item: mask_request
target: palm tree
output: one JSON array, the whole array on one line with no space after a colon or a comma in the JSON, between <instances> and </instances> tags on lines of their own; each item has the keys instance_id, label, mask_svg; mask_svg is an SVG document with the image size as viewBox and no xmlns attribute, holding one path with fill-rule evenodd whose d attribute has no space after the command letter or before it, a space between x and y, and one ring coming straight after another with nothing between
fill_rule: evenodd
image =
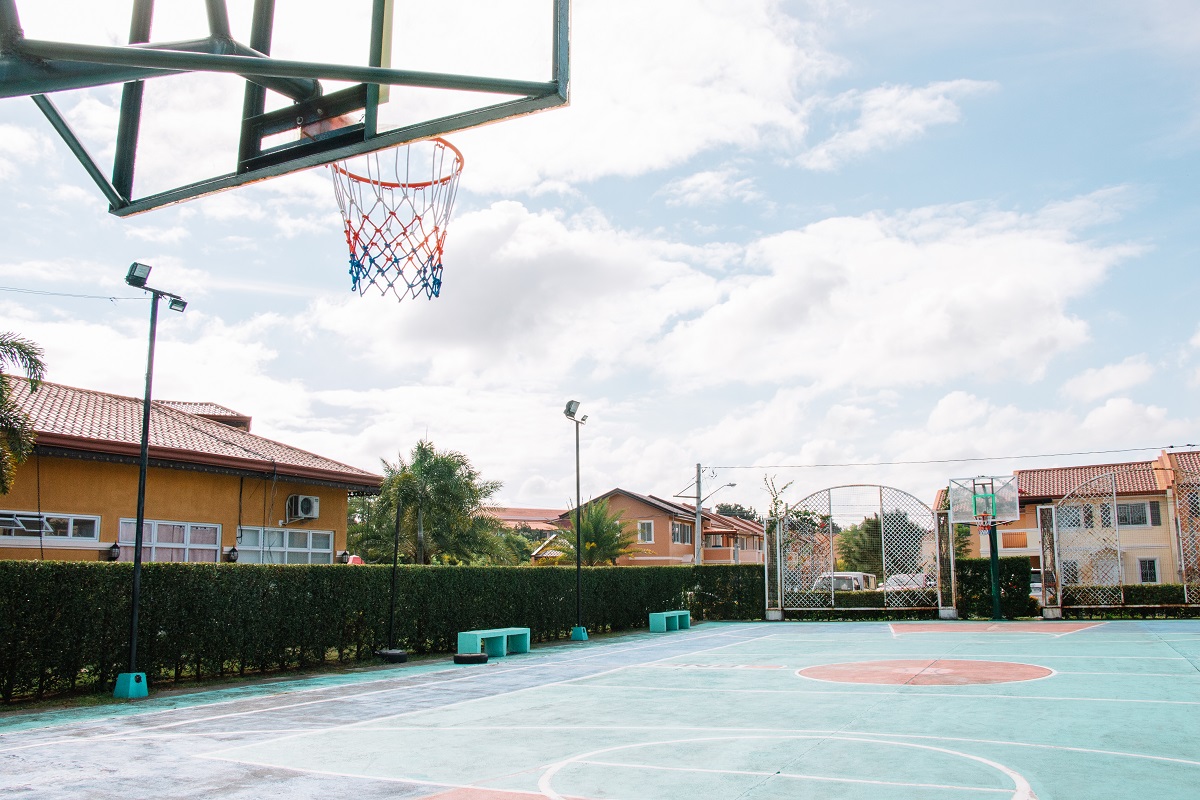
<instances>
[{"instance_id":1,"label":"palm tree","mask_svg":"<svg viewBox=\"0 0 1200 800\"><path fill-rule=\"evenodd\" d=\"M15 364L28 378L30 391L36 391L44 378L45 368L43 360L44 352L38 345L13 333L0 333L0 495L7 494L11 489L15 480L16 467L26 459L33 450L35 433L31 422L16 403L13 386L4 371L5 364Z\"/></svg>"},{"instance_id":2,"label":"palm tree","mask_svg":"<svg viewBox=\"0 0 1200 800\"><path fill-rule=\"evenodd\" d=\"M648 552L635 546L636 532L631 523L622 519L623 512L610 510L607 499L585 503L581 510L580 519L581 563L588 566L608 565L615 564L619 557L635 553ZM575 564L574 512L570 514L572 526L568 531L560 534L558 540L563 546L558 548L564 553L558 563Z\"/></svg>"},{"instance_id":3,"label":"palm tree","mask_svg":"<svg viewBox=\"0 0 1200 800\"><path fill-rule=\"evenodd\" d=\"M395 465L384 462L385 478L381 497L390 499L390 517L394 522L397 505L400 511L403 548L415 563L464 563L501 557L504 549L497 532L501 524L484 510L484 505L503 485L497 481L484 481L465 455L455 451L438 451L430 441L422 440L416 444L408 461L401 457Z\"/></svg>"}]
</instances>

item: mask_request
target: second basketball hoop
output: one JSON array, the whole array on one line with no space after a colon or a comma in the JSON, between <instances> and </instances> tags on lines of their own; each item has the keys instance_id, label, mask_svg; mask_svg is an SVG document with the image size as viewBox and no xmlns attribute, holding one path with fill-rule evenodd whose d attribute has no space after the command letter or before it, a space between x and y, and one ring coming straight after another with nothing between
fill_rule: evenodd
<instances>
[{"instance_id":1,"label":"second basketball hoop","mask_svg":"<svg viewBox=\"0 0 1200 800\"><path fill-rule=\"evenodd\" d=\"M442 255L449 221L464 161L460 151L444 139L438 138L402 145L331 165L336 196L343 217L352 289L362 295L373 285L383 294L392 293L401 301L406 297L438 297L442 282Z\"/></svg>"}]
</instances>

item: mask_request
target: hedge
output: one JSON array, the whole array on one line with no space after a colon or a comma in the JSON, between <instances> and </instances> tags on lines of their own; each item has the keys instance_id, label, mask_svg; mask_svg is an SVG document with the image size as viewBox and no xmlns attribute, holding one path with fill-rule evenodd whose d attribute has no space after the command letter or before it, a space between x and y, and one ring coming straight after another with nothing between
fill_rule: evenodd
<instances>
[{"instance_id":1,"label":"hedge","mask_svg":"<svg viewBox=\"0 0 1200 800\"><path fill-rule=\"evenodd\" d=\"M1113 619L1141 618L1145 619L1164 618L1200 618L1200 604L1186 605L1186 596L1183 584L1131 584L1122 586L1123 604L1101 607L1078 607L1072 597L1089 586L1072 587L1073 591L1064 592L1063 616L1070 618Z\"/></svg>"},{"instance_id":2,"label":"hedge","mask_svg":"<svg viewBox=\"0 0 1200 800\"><path fill-rule=\"evenodd\" d=\"M390 566L202 564L154 563L143 565L138 665L151 683L261 671L297 669L326 662L368 659L386 644ZM116 674L127 669L131 563L2 561L0 569L0 700L43 696L70 691L109 691ZM453 651L458 630L517 625L529 627L535 642L565 638L576 621L574 568L568 567L402 567L399 572L396 596L396 644L417 653ZM590 631L613 631L647 626L648 612L687 607L697 619L761 619L764 593L761 564L663 567L600 567L583 569L584 619Z\"/></svg>"},{"instance_id":3,"label":"hedge","mask_svg":"<svg viewBox=\"0 0 1200 800\"><path fill-rule=\"evenodd\" d=\"M986 558L961 558L955 560L955 574L957 594L956 607L960 619L992 618L992 606L990 560ZM1006 619L1039 615L1038 602L1030 596L1031 565L1028 557L999 557L999 573L1002 616Z\"/></svg>"}]
</instances>

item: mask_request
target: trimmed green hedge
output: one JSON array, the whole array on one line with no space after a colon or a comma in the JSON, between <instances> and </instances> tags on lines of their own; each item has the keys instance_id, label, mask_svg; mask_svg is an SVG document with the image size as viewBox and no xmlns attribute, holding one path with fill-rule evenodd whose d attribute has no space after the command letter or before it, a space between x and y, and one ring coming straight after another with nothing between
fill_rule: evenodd
<instances>
[{"instance_id":1,"label":"trimmed green hedge","mask_svg":"<svg viewBox=\"0 0 1200 800\"><path fill-rule=\"evenodd\" d=\"M366 659L386 645L390 567L156 563L143 565L138 662L151 682L300 668L334 660ZM127 667L131 563L28 561L0 561L0 700L80 690L108 691L116 675ZM401 566L396 593L396 645L414 652L452 652L459 630L527 625L535 642L567 637L576 620L574 567L429 567ZM646 627L649 612L688 607L697 619L761 619L764 593L762 565L656 567L596 567L583 570L584 619L590 631L604 631Z\"/></svg>"},{"instance_id":2,"label":"trimmed green hedge","mask_svg":"<svg viewBox=\"0 0 1200 800\"><path fill-rule=\"evenodd\" d=\"M1124 601L1122 605L1100 608L1079 608L1072 604L1070 594L1064 594L1063 616L1071 618L1114 619L1195 618L1200 617L1200 604L1185 605L1186 597L1183 584L1131 584L1122 587Z\"/></svg>"},{"instance_id":3,"label":"trimmed green hedge","mask_svg":"<svg viewBox=\"0 0 1200 800\"><path fill-rule=\"evenodd\" d=\"M955 561L956 593L956 608L960 619L992 618L990 560L986 558L960 558ZM999 557L999 572L1002 616L1007 619L1039 615L1038 602L1030 596L1030 584L1031 568L1028 556Z\"/></svg>"}]
</instances>

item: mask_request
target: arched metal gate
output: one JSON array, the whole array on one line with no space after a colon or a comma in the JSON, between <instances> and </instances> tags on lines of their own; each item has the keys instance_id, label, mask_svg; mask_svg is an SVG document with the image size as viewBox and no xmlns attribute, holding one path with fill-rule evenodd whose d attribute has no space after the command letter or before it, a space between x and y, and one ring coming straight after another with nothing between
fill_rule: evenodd
<instances>
[{"instance_id":1,"label":"arched metal gate","mask_svg":"<svg viewBox=\"0 0 1200 800\"><path fill-rule=\"evenodd\" d=\"M915 496L893 487L877 485L848 485L828 488L812 494L794 506L786 506L778 517L767 522L766 580L768 617L780 617L784 611L854 607L859 608L920 609L953 606L953 556L949 525L938 525L933 510Z\"/></svg>"},{"instance_id":2,"label":"arched metal gate","mask_svg":"<svg viewBox=\"0 0 1200 800\"><path fill-rule=\"evenodd\" d=\"M1117 606L1129 601L1124 587L1142 583L1182 583L1184 603L1200 603L1200 474L1156 467L1108 472L1086 481L1039 515L1042 551L1043 605L1048 608ZM1129 492L1122 498L1120 488L1138 483L1171 487L1164 503L1154 500L1129 502ZM1141 563L1151 560L1155 566L1153 581L1138 573Z\"/></svg>"}]
</instances>

